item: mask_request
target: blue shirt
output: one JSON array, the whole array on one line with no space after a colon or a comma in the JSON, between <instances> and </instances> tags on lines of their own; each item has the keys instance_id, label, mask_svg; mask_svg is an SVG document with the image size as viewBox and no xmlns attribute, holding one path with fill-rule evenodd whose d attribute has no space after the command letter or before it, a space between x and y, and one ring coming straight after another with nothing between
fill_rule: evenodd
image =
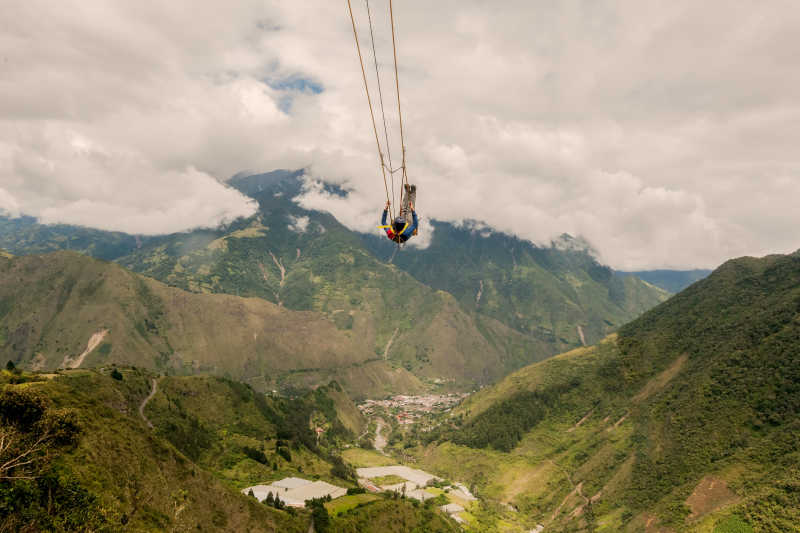
<instances>
[{"instance_id":1,"label":"blue shirt","mask_svg":"<svg viewBox=\"0 0 800 533\"><path fill-rule=\"evenodd\" d=\"M393 227L383 227L387 225L388 210L384 210L381 221L381 225L385 230L388 238L394 241L405 242L412 237L418 226L418 218L416 212L412 210L412 224L407 224L407 228L398 235L395 235Z\"/></svg>"}]
</instances>

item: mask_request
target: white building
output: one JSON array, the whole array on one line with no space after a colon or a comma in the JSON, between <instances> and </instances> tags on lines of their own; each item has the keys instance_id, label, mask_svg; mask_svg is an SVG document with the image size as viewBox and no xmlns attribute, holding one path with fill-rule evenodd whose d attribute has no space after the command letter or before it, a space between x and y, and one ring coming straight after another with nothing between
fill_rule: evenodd
<instances>
[{"instance_id":1,"label":"white building","mask_svg":"<svg viewBox=\"0 0 800 533\"><path fill-rule=\"evenodd\" d=\"M321 481L311 481L293 477L280 480L268 485L257 485L243 489L241 493L248 495L251 490L258 501L263 502L267 497L271 493L289 506L296 507L304 507L306 500L330 496L333 499L346 495L346 489Z\"/></svg>"}]
</instances>

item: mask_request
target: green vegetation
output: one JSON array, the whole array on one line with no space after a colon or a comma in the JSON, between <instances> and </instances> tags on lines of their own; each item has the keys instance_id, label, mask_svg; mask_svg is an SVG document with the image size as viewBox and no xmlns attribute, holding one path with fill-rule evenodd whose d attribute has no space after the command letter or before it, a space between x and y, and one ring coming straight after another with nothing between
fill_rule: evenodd
<instances>
[{"instance_id":1,"label":"green vegetation","mask_svg":"<svg viewBox=\"0 0 800 533\"><path fill-rule=\"evenodd\" d=\"M206 377L164 377L158 383L159 392L147 405L146 414L155 426L157 432L190 458L238 488L288 476L313 477L340 485L351 482L353 476L335 453L343 440L350 439L352 435L339 420L328 391L338 392L335 382L298 398L269 396L257 392L245 384L222 378ZM318 438L310 424L312 418L330 428Z\"/></svg>"},{"instance_id":2,"label":"green vegetation","mask_svg":"<svg viewBox=\"0 0 800 533\"><path fill-rule=\"evenodd\" d=\"M454 433L450 439L456 443L481 448L490 446L498 450L507 452L511 451L528 431L547 416L562 395L580 385L580 381L576 379L569 383L541 390L520 392L491 406Z\"/></svg>"},{"instance_id":3,"label":"green vegetation","mask_svg":"<svg viewBox=\"0 0 800 533\"><path fill-rule=\"evenodd\" d=\"M407 480L399 476L395 475L389 475L385 476L381 476L370 479L376 486L380 486L393 485L403 483Z\"/></svg>"},{"instance_id":4,"label":"green vegetation","mask_svg":"<svg viewBox=\"0 0 800 533\"><path fill-rule=\"evenodd\" d=\"M207 373L243 378L260 390L297 391L337 378L350 393L363 395L397 387L413 391L419 384L408 372L392 368L390 363L375 360L372 340L340 331L320 313L287 311L259 299L242 299L221 295L191 294L131 273L118 266L69 252L60 252L46 256L26 256L10 259L0 258L0 329L8 339L0 345L0 356L24 368L45 370L79 365L85 368L106 364L135 365L171 375ZM354 407L345 420L352 432L363 422ZM99 344L81 358L90 340L99 336Z\"/></svg>"},{"instance_id":5,"label":"green vegetation","mask_svg":"<svg viewBox=\"0 0 800 533\"><path fill-rule=\"evenodd\" d=\"M300 532L308 531L308 519L260 505L219 480L148 428L138 413L138 407L149 391L151 375L134 369L119 368L124 380L112 380L104 371L70 371L48 377L25 374L26 383L9 384L4 374L0 382L0 427L5 436L13 436L14 447L3 447L0 463L12 466L0 476L0 527L5 531L112 531L127 529L135 531L217 529ZM25 458L36 458L33 463L12 462L28 450L33 450Z\"/></svg>"},{"instance_id":6,"label":"green vegetation","mask_svg":"<svg viewBox=\"0 0 800 533\"><path fill-rule=\"evenodd\" d=\"M800 521L800 476L797 443L800 437L800 259L797 255L735 260L618 331L619 336L591 348L574 351L525 368L471 397L439 431L431 434L432 445L412 451L422 468L464 480L489 501L514 503L520 514L496 510L493 524L524 517L535 523L556 518L547 531L642 531L647 523L680 531L707 531L704 518L713 512L720 519L715 527L758 532L791 531ZM457 446L446 440L478 447L493 447L510 453Z\"/></svg>"},{"instance_id":7,"label":"green vegetation","mask_svg":"<svg viewBox=\"0 0 800 533\"><path fill-rule=\"evenodd\" d=\"M331 519L330 531L334 531L338 533L383 533L389 531L401 533L456 533L460 530L458 525L430 506L426 506L404 499L383 499L359 504L354 508L342 513Z\"/></svg>"},{"instance_id":8,"label":"green vegetation","mask_svg":"<svg viewBox=\"0 0 800 533\"><path fill-rule=\"evenodd\" d=\"M754 528L737 515L732 515L722 520L715 528L713 533L752 533Z\"/></svg>"},{"instance_id":9,"label":"green vegetation","mask_svg":"<svg viewBox=\"0 0 800 533\"><path fill-rule=\"evenodd\" d=\"M342 452L342 456L347 462L355 467L389 466L397 463L397 461L391 457L388 457L378 452L370 450L366 450L359 448L348 448Z\"/></svg>"},{"instance_id":10,"label":"green vegetation","mask_svg":"<svg viewBox=\"0 0 800 533\"><path fill-rule=\"evenodd\" d=\"M342 497L330 502L324 504L329 513L334 517L354 509L359 506L370 502L379 500L381 497L373 494L356 494Z\"/></svg>"},{"instance_id":11,"label":"green vegetation","mask_svg":"<svg viewBox=\"0 0 800 533\"><path fill-rule=\"evenodd\" d=\"M619 276L593 259L592 252L567 235L562 236L558 245L544 249L515 237L476 226L458 227L448 223L432 222L433 239L431 245L423 250L409 248L394 257L393 263L425 284L452 294L463 308L489 316L537 341L539 349L547 349L551 354L581 345L580 326L587 343L597 342L620 325L667 298L668 294L633 277ZM388 257L394 252L390 242L371 236L365 241L379 257Z\"/></svg>"},{"instance_id":12,"label":"green vegetation","mask_svg":"<svg viewBox=\"0 0 800 533\"><path fill-rule=\"evenodd\" d=\"M666 294L633 278L623 280L594 261L586 251L535 247L526 242L497 234L489 236L443 224L436 226L432 248L421 252L406 247L391 266L381 261L389 241L372 241L345 228L328 214L303 210L292 201L301 189L300 172L281 172L237 178L230 183L259 202L259 214L215 229L143 239L67 226L41 226L30 220L0 220L0 246L7 240L11 249L24 253L69 249L108 259L168 285L194 293L221 293L262 299L283 306L278 316L251 302L235 305L224 299L208 300L147 283L138 287L132 279L122 280L118 272L86 278L80 269L68 268L63 280L53 268L44 276L23 276L27 289L38 288L30 295L10 294L32 312L8 319L9 342L4 349L29 368L58 368L82 352L89 337L105 326L111 327L112 348L101 343L81 365L85 367L113 362L135 364L169 374L208 372L244 379L260 390L293 391L336 379L355 397L374 397L393 392L416 392L428 387L465 389L495 381L517 368L581 344L581 333L590 343L663 299ZM205 322L200 316L224 317L222 328ZM57 308L41 310L45 317L40 323L34 317L53 297ZM126 304L108 310L107 299ZM0 312L10 301L0 295ZM277 339L279 346L269 346L265 339ZM84 316L105 307L101 316ZM482 298L475 298L482 282ZM22 261L30 269L35 261Z\"/></svg>"},{"instance_id":13,"label":"green vegetation","mask_svg":"<svg viewBox=\"0 0 800 533\"><path fill-rule=\"evenodd\" d=\"M83 227L58 224L46 225L38 224L34 218L28 217L12 218L0 217L0 247L16 255L31 254L40 254L63 250L71 250L102 259L111 260L130 253L137 248L137 237L119 232L109 232ZM151 238L139 238L146 242ZM0 256L6 254L0 249Z\"/></svg>"},{"instance_id":14,"label":"green vegetation","mask_svg":"<svg viewBox=\"0 0 800 533\"><path fill-rule=\"evenodd\" d=\"M0 529L7 531L31 528L60 531L85 527L96 528L106 525L96 497L80 484L63 478L60 468L53 462L57 457L73 448L79 437L80 429L75 411L53 407L46 397L28 388L5 387L0 394Z\"/></svg>"}]
</instances>

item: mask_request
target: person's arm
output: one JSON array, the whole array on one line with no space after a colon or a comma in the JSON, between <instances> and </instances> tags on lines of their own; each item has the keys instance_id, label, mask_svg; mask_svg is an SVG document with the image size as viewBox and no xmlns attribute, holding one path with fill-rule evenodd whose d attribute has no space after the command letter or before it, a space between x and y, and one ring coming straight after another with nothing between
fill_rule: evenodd
<instances>
[{"instance_id":1,"label":"person's arm","mask_svg":"<svg viewBox=\"0 0 800 533\"><path fill-rule=\"evenodd\" d=\"M383 212L381 222L381 226L387 226L387 220L389 203L388 202ZM391 227L384 227L386 234L389 239L394 239L394 233Z\"/></svg>"},{"instance_id":2,"label":"person's arm","mask_svg":"<svg viewBox=\"0 0 800 533\"><path fill-rule=\"evenodd\" d=\"M413 232L417 229L418 223L418 218L416 213L413 209L413 206L412 208L412 224L408 227L404 233L405 236L410 237L415 233Z\"/></svg>"}]
</instances>

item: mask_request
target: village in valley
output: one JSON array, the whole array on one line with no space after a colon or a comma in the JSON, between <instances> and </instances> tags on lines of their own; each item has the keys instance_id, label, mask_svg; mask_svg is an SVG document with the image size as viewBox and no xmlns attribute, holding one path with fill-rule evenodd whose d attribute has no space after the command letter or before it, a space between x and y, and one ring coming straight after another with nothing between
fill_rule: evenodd
<instances>
[{"instance_id":1,"label":"village in valley","mask_svg":"<svg viewBox=\"0 0 800 533\"><path fill-rule=\"evenodd\" d=\"M398 395L382 400L366 400L357 407L369 421L368 435L361 435L360 447L347 446L342 455L355 469L359 488L345 488L324 481L291 477L246 487L242 491L261 502L272 503L278 499L285 507L296 508L306 507L316 500L326 501L325 506L333 515L340 509L347 509L389 492L397 497L407 498L436 507L460 524L467 525L471 517L469 511L479 501L465 484L444 479L422 470L403 465L384 451L388 439L397 438L400 434L428 430L468 395L464 393L415 395Z\"/></svg>"},{"instance_id":2,"label":"village in valley","mask_svg":"<svg viewBox=\"0 0 800 533\"><path fill-rule=\"evenodd\" d=\"M366 400L358 406L362 413L368 418L377 415L388 415L394 418L398 424L409 425L422 421L428 418L448 412L470 394L467 393L452 393L443 395L432 394L415 396L405 395L396 395L384 400Z\"/></svg>"}]
</instances>

